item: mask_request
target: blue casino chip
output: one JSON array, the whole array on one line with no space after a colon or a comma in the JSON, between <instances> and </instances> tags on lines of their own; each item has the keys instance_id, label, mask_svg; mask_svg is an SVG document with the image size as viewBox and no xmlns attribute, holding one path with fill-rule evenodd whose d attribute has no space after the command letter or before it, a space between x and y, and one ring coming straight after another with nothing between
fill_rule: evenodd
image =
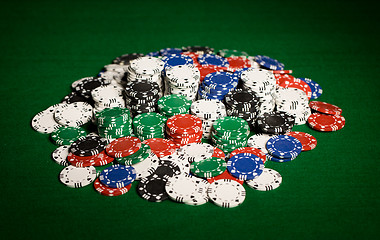
<instances>
[{"instance_id":1,"label":"blue casino chip","mask_svg":"<svg viewBox=\"0 0 380 240\"><path fill-rule=\"evenodd\" d=\"M274 162L280 162L278 163L288 162L294 160L294 157L293 159L291 158L278 158L273 156L269 154L266 154L266 159Z\"/></svg>"},{"instance_id":2,"label":"blue casino chip","mask_svg":"<svg viewBox=\"0 0 380 240\"><path fill-rule=\"evenodd\" d=\"M182 53L182 49L178 48L164 48L166 49L161 49L159 52L161 56L166 56L174 54L180 54Z\"/></svg>"},{"instance_id":3,"label":"blue casino chip","mask_svg":"<svg viewBox=\"0 0 380 240\"><path fill-rule=\"evenodd\" d=\"M233 176L241 180L249 180L254 179L259 176L260 176L263 171L264 167L264 164L261 158L253 154L247 153L241 153L235 155L228 160L227 165L227 169L230 173Z\"/></svg>"},{"instance_id":4,"label":"blue casino chip","mask_svg":"<svg viewBox=\"0 0 380 240\"><path fill-rule=\"evenodd\" d=\"M160 56L160 54L157 50L157 52L151 52L145 55L147 56L156 57Z\"/></svg>"},{"instance_id":5,"label":"blue casino chip","mask_svg":"<svg viewBox=\"0 0 380 240\"><path fill-rule=\"evenodd\" d=\"M229 67L229 63L228 63L227 59L224 58L220 56L211 54L210 54L199 55L198 60L199 64L204 65L213 65L223 67Z\"/></svg>"},{"instance_id":6,"label":"blue casino chip","mask_svg":"<svg viewBox=\"0 0 380 240\"><path fill-rule=\"evenodd\" d=\"M255 55L256 62L261 66L268 69L273 70L284 70L284 64L275 59L273 59L267 56L261 55L257 55L256 57Z\"/></svg>"},{"instance_id":7,"label":"blue casino chip","mask_svg":"<svg viewBox=\"0 0 380 240\"><path fill-rule=\"evenodd\" d=\"M277 158L284 159L284 158L293 159L298 156L298 155L302 150L302 146L301 142L297 139L291 136L283 135L279 135L271 138L267 141L266 146L267 149L269 154Z\"/></svg>"},{"instance_id":8,"label":"blue casino chip","mask_svg":"<svg viewBox=\"0 0 380 240\"><path fill-rule=\"evenodd\" d=\"M309 88L310 87L312 94L311 99L316 99L320 97L322 95L323 91L320 85L314 81L308 78L298 78L308 84Z\"/></svg>"},{"instance_id":9,"label":"blue casino chip","mask_svg":"<svg viewBox=\"0 0 380 240\"><path fill-rule=\"evenodd\" d=\"M168 55L161 59L165 62L165 68L167 67L171 67L181 65L191 65L194 63L192 58L188 56L179 54L171 54L173 55Z\"/></svg>"},{"instance_id":10,"label":"blue casino chip","mask_svg":"<svg viewBox=\"0 0 380 240\"><path fill-rule=\"evenodd\" d=\"M136 172L134 168L130 166L118 165L113 165L103 170L100 174L99 179L101 183L111 188L119 188L124 187L130 184L135 180L136 176Z\"/></svg>"},{"instance_id":11,"label":"blue casino chip","mask_svg":"<svg viewBox=\"0 0 380 240\"><path fill-rule=\"evenodd\" d=\"M225 72L215 72L207 75L206 76L203 81L202 84L209 87L209 88L214 89L220 91L222 91L226 89L231 89L231 90L237 87L238 83L238 79L233 73Z\"/></svg>"}]
</instances>

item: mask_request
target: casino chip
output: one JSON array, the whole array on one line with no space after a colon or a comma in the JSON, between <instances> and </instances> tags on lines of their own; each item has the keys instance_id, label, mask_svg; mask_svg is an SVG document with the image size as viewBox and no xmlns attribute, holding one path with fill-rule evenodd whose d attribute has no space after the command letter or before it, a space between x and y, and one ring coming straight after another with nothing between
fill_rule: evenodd
<instances>
[{"instance_id":1,"label":"casino chip","mask_svg":"<svg viewBox=\"0 0 380 240\"><path fill-rule=\"evenodd\" d=\"M67 186L73 188L77 188L84 187L90 184L95 180L96 176L96 170L93 166L80 168L79 167L71 166L66 166L61 172L59 176L60 181Z\"/></svg>"},{"instance_id":2,"label":"casino chip","mask_svg":"<svg viewBox=\"0 0 380 240\"><path fill-rule=\"evenodd\" d=\"M249 56L246 52L237 50L222 49L218 51L218 54L223 57L227 58L232 57L247 57Z\"/></svg>"},{"instance_id":3,"label":"casino chip","mask_svg":"<svg viewBox=\"0 0 380 240\"><path fill-rule=\"evenodd\" d=\"M99 179L96 179L94 182L94 187L96 191L105 196L118 196L122 195L126 193L131 189L132 185L133 184L130 184L124 187L118 188L111 188L101 183Z\"/></svg>"},{"instance_id":4,"label":"casino chip","mask_svg":"<svg viewBox=\"0 0 380 240\"><path fill-rule=\"evenodd\" d=\"M75 103L67 104L62 104L57 107L54 113L54 118L58 123L66 126L77 127L85 124L90 121L91 121L93 114L93 109L91 105L85 102L73 102Z\"/></svg>"},{"instance_id":5,"label":"casino chip","mask_svg":"<svg viewBox=\"0 0 380 240\"><path fill-rule=\"evenodd\" d=\"M333 105L329 103L317 101L313 101L309 103L310 108L320 113L322 113L332 115L341 115L342 113L342 109L335 105Z\"/></svg>"},{"instance_id":6,"label":"casino chip","mask_svg":"<svg viewBox=\"0 0 380 240\"><path fill-rule=\"evenodd\" d=\"M247 153L241 153L235 155L228 160L227 165L227 169L231 175L241 180L250 180L260 176L264 167L264 164L262 160L257 156L253 154Z\"/></svg>"},{"instance_id":7,"label":"casino chip","mask_svg":"<svg viewBox=\"0 0 380 240\"><path fill-rule=\"evenodd\" d=\"M112 157L117 157L119 158L128 156L136 152L140 149L141 145L141 141L138 138L130 136L125 137L119 138L113 141L108 145L107 144L106 150L107 154Z\"/></svg>"},{"instance_id":8,"label":"casino chip","mask_svg":"<svg viewBox=\"0 0 380 240\"><path fill-rule=\"evenodd\" d=\"M267 142L266 147L268 151L269 154L277 158L289 158L293 159L298 156L301 152L302 150L302 146L301 142L297 139L291 136L285 135L280 135L270 138Z\"/></svg>"},{"instance_id":9,"label":"casino chip","mask_svg":"<svg viewBox=\"0 0 380 240\"><path fill-rule=\"evenodd\" d=\"M151 150L149 145L145 144L142 143L141 146L138 151L132 154L125 157L117 158L115 160L124 165L133 165L141 162L148 158L150 154L154 154Z\"/></svg>"},{"instance_id":10,"label":"casino chip","mask_svg":"<svg viewBox=\"0 0 380 240\"><path fill-rule=\"evenodd\" d=\"M133 126L134 132L137 137L142 140L144 140L152 138L164 138L165 134L165 124L167 120L167 118L162 115L158 113L152 112L148 113L143 113L137 116L133 119Z\"/></svg>"},{"instance_id":11,"label":"casino chip","mask_svg":"<svg viewBox=\"0 0 380 240\"><path fill-rule=\"evenodd\" d=\"M282 176L276 171L272 169L266 168L264 168L262 174L258 177L252 180L250 180L246 181L247 185L252 188L261 191L268 191L273 190L279 187L282 182Z\"/></svg>"},{"instance_id":12,"label":"casino chip","mask_svg":"<svg viewBox=\"0 0 380 240\"><path fill-rule=\"evenodd\" d=\"M264 152L265 153L267 153L266 144L269 139L274 136L276 135L272 134L267 134L260 133L253 135L248 139L247 143L248 147L251 147L256 148Z\"/></svg>"},{"instance_id":13,"label":"casino chip","mask_svg":"<svg viewBox=\"0 0 380 240\"><path fill-rule=\"evenodd\" d=\"M183 146L192 143L200 143L203 135L202 130L202 120L197 117L193 115L187 114L179 114L171 117L167 120L166 125L166 132L169 139L179 146Z\"/></svg>"},{"instance_id":14,"label":"casino chip","mask_svg":"<svg viewBox=\"0 0 380 240\"><path fill-rule=\"evenodd\" d=\"M125 65L129 65L131 61L140 57L144 56L144 54L138 53L128 53L130 54L125 54L115 58L112 62L114 64Z\"/></svg>"},{"instance_id":15,"label":"casino chip","mask_svg":"<svg viewBox=\"0 0 380 240\"><path fill-rule=\"evenodd\" d=\"M69 164L69 162L67 160L67 155L69 154L69 150L70 146L68 145L62 145L64 146L60 146L53 151L52 155L52 159L57 163L60 165L64 166L68 166Z\"/></svg>"},{"instance_id":16,"label":"casino chip","mask_svg":"<svg viewBox=\"0 0 380 240\"><path fill-rule=\"evenodd\" d=\"M243 203L245 199L246 193L245 189L244 189L243 185L235 181L228 179L222 179L214 182L210 184L207 191L209 198L212 202L218 206L226 208L232 208L237 206Z\"/></svg>"},{"instance_id":17,"label":"casino chip","mask_svg":"<svg viewBox=\"0 0 380 240\"><path fill-rule=\"evenodd\" d=\"M158 166L154 172L154 176L155 175L162 178L166 178L166 179L175 175L177 175L181 173L181 171L177 164L176 163L172 161L160 160Z\"/></svg>"},{"instance_id":18,"label":"casino chip","mask_svg":"<svg viewBox=\"0 0 380 240\"><path fill-rule=\"evenodd\" d=\"M113 165L101 171L99 178L100 182L108 187L113 188L119 188L124 187L130 184L135 180L136 176L136 172L134 168L130 166L117 165Z\"/></svg>"},{"instance_id":19,"label":"casino chip","mask_svg":"<svg viewBox=\"0 0 380 240\"><path fill-rule=\"evenodd\" d=\"M198 162L207 159L211 158L214 152L214 147L211 145L207 143L191 143L184 146L183 146L177 150L177 155L182 159L190 163L194 162Z\"/></svg>"},{"instance_id":20,"label":"casino chip","mask_svg":"<svg viewBox=\"0 0 380 240\"><path fill-rule=\"evenodd\" d=\"M173 161L180 169L181 174L184 173L189 174L190 172L190 163L185 159L181 157L178 154L178 150L177 148L177 152L171 155L165 156L159 159L166 161Z\"/></svg>"},{"instance_id":21,"label":"casino chip","mask_svg":"<svg viewBox=\"0 0 380 240\"><path fill-rule=\"evenodd\" d=\"M291 136L297 139L301 142L302 146L302 151L307 151L311 150L315 148L317 144L317 142L316 138L311 135L307 133L301 132L290 132L285 134L285 135Z\"/></svg>"},{"instance_id":22,"label":"casino chip","mask_svg":"<svg viewBox=\"0 0 380 240\"><path fill-rule=\"evenodd\" d=\"M43 111L40 112L34 116L31 122L32 127L35 131L46 134L49 134L61 127L63 126L55 121L54 116L54 114L57 108L63 104L57 104L52 106L51 106Z\"/></svg>"},{"instance_id":23,"label":"casino chip","mask_svg":"<svg viewBox=\"0 0 380 240\"><path fill-rule=\"evenodd\" d=\"M98 87L109 84L109 81L101 77L86 77L73 82L72 87L75 91L79 93L79 94L87 99L91 98L91 91Z\"/></svg>"},{"instance_id":24,"label":"casino chip","mask_svg":"<svg viewBox=\"0 0 380 240\"><path fill-rule=\"evenodd\" d=\"M191 176L187 174L181 174L169 178L165 186L165 189L170 198L177 202L179 202L190 201L193 196L197 191L197 185L195 180L196 179Z\"/></svg>"},{"instance_id":25,"label":"casino chip","mask_svg":"<svg viewBox=\"0 0 380 240\"><path fill-rule=\"evenodd\" d=\"M176 94L170 94L172 95L168 95L161 97L158 101L158 109L161 114L169 118L169 117L180 114L187 114L191 105L192 101L186 98L185 96Z\"/></svg>"},{"instance_id":26,"label":"casino chip","mask_svg":"<svg viewBox=\"0 0 380 240\"><path fill-rule=\"evenodd\" d=\"M98 136L88 136L84 138L82 138L77 140L71 144L70 151L74 154L78 156L90 156L98 154L104 150L107 144L107 141Z\"/></svg>"},{"instance_id":27,"label":"casino chip","mask_svg":"<svg viewBox=\"0 0 380 240\"><path fill-rule=\"evenodd\" d=\"M98 166L103 166L113 162L114 158L111 157L106 154L105 151L103 151L95 155L87 156L78 156L70 152L67 157L67 161L72 165L76 166L77 167Z\"/></svg>"},{"instance_id":28,"label":"casino chip","mask_svg":"<svg viewBox=\"0 0 380 240\"><path fill-rule=\"evenodd\" d=\"M182 51L184 52L188 52L195 53L201 55L208 54L212 54L214 53L214 49L207 46L189 46L185 47L182 47Z\"/></svg>"},{"instance_id":29,"label":"casino chip","mask_svg":"<svg viewBox=\"0 0 380 240\"><path fill-rule=\"evenodd\" d=\"M180 54L182 53L182 49L178 48L164 48L166 49L161 49L159 52L161 56L176 55Z\"/></svg>"},{"instance_id":30,"label":"casino chip","mask_svg":"<svg viewBox=\"0 0 380 240\"><path fill-rule=\"evenodd\" d=\"M312 92L308 84L300 79L294 78L293 76L289 75L281 75L275 74L275 76L277 80L278 86L284 88L294 88L302 90L307 96L309 101L311 99L312 93Z\"/></svg>"},{"instance_id":31,"label":"casino chip","mask_svg":"<svg viewBox=\"0 0 380 240\"><path fill-rule=\"evenodd\" d=\"M293 128L295 122L294 117L286 113L282 112L271 112L269 113L265 113L257 118L257 127L258 131L262 133L275 134L280 134L288 132Z\"/></svg>"},{"instance_id":32,"label":"casino chip","mask_svg":"<svg viewBox=\"0 0 380 240\"><path fill-rule=\"evenodd\" d=\"M193 162L190 167L191 172L195 175L199 177L205 178L209 178L217 176L223 173L226 169L227 164L224 160L220 158L211 157L197 162Z\"/></svg>"},{"instance_id":33,"label":"casino chip","mask_svg":"<svg viewBox=\"0 0 380 240\"><path fill-rule=\"evenodd\" d=\"M204 65L213 65L223 67L227 67L229 66L228 61L224 58L220 56L211 54L209 54L199 55L198 60L199 64Z\"/></svg>"},{"instance_id":34,"label":"casino chip","mask_svg":"<svg viewBox=\"0 0 380 240\"><path fill-rule=\"evenodd\" d=\"M149 145L153 153L157 155L157 157L161 158L172 154L176 151L177 147L174 142L171 141L171 140L160 138L152 138L143 141L143 144L145 144Z\"/></svg>"},{"instance_id":35,"label":"casino chip","mask_svg":"<svg viewBox=\"0 0 380 240\"><path fill-rule=\"evenodd\" d=\"M257 55L256 57L255 55L256 62L261 66L268 69L275 70L283 70L284 68L284 64L279 62L278 60L270 58L270 57L262 55Z\"/></svg>"},{"instance_id":36,"label":"casino chip","mask_svg":"<svg viewBox=\"0 0 380 240\"><path fill-rule=\"evenodd\" d=\"M87 134L85 130L81 127L75 127L63 126L52 132L50 136L54 143L58 145L70 145L77 140L84 138Z\"/></svg>"},{"instance_id":37,"label":"casino chip","mask_svg":"<svg viewBox=\"0 0 380 240\"><path fill-rule=\"evenodd\" d=\"M138 193L142 198L151 202L161 202L168 199L168 195L165 190L165 186L167 182L167 179L165 178L160 177L156 175L152 175L145 178L142 178L137 187L137 191Z\"/></svg>"},{"instance_id":38,"label":"casino chip","mask_svg":"<svg viewBox=\"0 0 380 240\"><path fill-rule=\"evenodd\" d=\"M308 123L310 127L318 131L328 132L335 131L342 129L345 125L345 119L343 116L339 115L328 115L316 113L312 113L308 119Z\"/></svg>"}]
</instances>

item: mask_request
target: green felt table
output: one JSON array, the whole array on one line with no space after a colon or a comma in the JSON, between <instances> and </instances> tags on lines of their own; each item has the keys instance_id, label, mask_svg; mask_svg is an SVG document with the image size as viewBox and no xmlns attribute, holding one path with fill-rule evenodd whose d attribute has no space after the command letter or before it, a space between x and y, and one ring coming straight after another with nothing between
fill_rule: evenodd
<instances>
[{"instance_id":1,"label":"green felt table","mask_svg":"<svg viewBox=\"0 0 380 240\"><path fill-rule=\"evenodd\" d=\"M113 239L329 239L368 239L379 234L379 143L378 139L379 129L379 55L377 17L376 7L361 1L193 1L7 1L0 9L1 50L0 63L1 76L0 99L1 119L0 150L1 218L0 229L4 239L98 239L107 237ZM168 47L180 47L190 45L205 45L220 49L225 48L243 50L252 55L263 54L283 61L288 69L293 69L295 77L308 77L318 82L324 89L320 100L341 106L347 125L340 131L328 133L314 131L306 125L296 126L294 130L309 132L319 140L316 149L303 153L294 161L287 163L268 162L267 166L280 172L284 181L278 189L268 192L256 191L245 185L247 193L245 202L241 206L231 209L220 208L210 203L194 207L173 202L151 203L140 198L135 191L136 182L130 192L120 197L103 197L90 186L79 189L68 188L59 182L58 175L63 167L56 164L51 158L51 153L56 147L49 141L49 136L33 131L29 123L36 113L60 101L70 90L70 84L80 78L94 75L115 57L124 53L137 52L146 53Z\"/></svg>"}]
</instances>

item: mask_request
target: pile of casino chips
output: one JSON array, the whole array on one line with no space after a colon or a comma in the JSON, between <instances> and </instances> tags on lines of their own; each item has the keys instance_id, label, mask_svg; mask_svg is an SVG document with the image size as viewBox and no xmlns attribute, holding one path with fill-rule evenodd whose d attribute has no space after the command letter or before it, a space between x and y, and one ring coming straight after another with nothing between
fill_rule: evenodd
<instances>
[{"instance_id":1,"label":"pile of casino chips","mask_svg":"<svg viewBox=\"0 0 380 240\"><path fill-rule=\"evenodd\" d=\"M179 66L165 67L165 74L164 78L165 82L165 95L178 94L182 95L192 100L196 99L199 84L200 80L200 73L197 67L193 65L177 65ZM183 54L179 56L184 56Z\"/></svg>"},{"instance_id":2,"label":"pile of casino chips","mask_svg":"<svg viewBox=\"0 0 380 240\"><path fill-rule=\"evenodd\" d=\"M144 140L154 138L164 138L165 136L165 129L167 118L164 116L158 113L154 112L151 112L147 113L143 113L136 116L133 120L133 131L138 138L142 140Z\"/></svg>"},{"instance_id":3,"label":"pile of casino chips","mask_svg":"<svg viewBox=\"0 0 380 240\"><path fill-rule=\"evenodd\" d=\"M111 64L105 65L97 76L81 78L71 84L72 92L63 99L62 103L56 104L35 115L31 124L36 131L50 135L52 142L59 145L52 155L53 160L64 167L59 175L60 182L72 188L84 187L92 183L96 191L105 196L116 196L126 194L132 187L133 182L137 181L136 190L141 197L149 201L159 202L168 199L189 205L201 205L210 202L222 207L235 207L244 202L246 194L245 185L257 190L266 191L276 189L283 182L280 173L264 166L269 161L280 163L292 161L303 152L316 148L317 140L309 133L292 131L294 126L307 123L313 129L319 131L338 131L346 124L340 107L325 102L311 101L321 96L323 90L319 84L308 78L295 78L290 70L284 70L284 64L264 55L250 56L244 51L222 49L216 53L213 48L197 46L179 48L167 48L147 54L125 54L114 59Z\"/></svg>"},{"instance_id":4,"label":"pile of casino chips","mask_svg":"<svg viewBox=\"0 0 380 240\"><path fill-rule=\"evenodd\" d=\"M211 139L212 127L215 121L216 120L223 117L227 116L226 109L225 105L220 101L216 100L201 99L192 103L191 107L190 108L190 113L196 116L202 120L203 139Z\"/></svg>"},{"instance_id":5,"label":"pile of casino chips","mask_svg":"<svg viewBox=\"0 0 380 240\"><path fill-rule=\"evenodd\" d=\"M228 93L225 97L225 103L227 110L227 116L233 116L238 117L244 119L249 124L251 128L254 128L256 119L260 109L260 99L255 92L249 89L234 89Z\"/></svg>"},{"instance_id":6,"label":"pile of casino chips","mask_svg":"<svg viewBox=\"0 0 380 240\"><path fill-rule=\"evenodd\" d=\"M213 72L208 74L207 74L202 82L199 87L198 94L198 98L201 99L210 99L223 100L226 94L237 87L238 83L238 79L233 73L227 72Z\"/></svg>"},{"instance_id":7,"label":"pile of casino chips","mask_svg":"<svg viewBox=\"0 0 380 240\"><path fill-rule=\"evenodd\" d=\"M117 107L121 108L125 108L125 101L123 97L123 89L121 86L115 85L106 85L98 87L91 91L91 95L94 102L94 107L93 111L96 113L109 108Z\"/></svg>"},{"instance_id":8,"label":"pile of casino chips","mask_svg":"<svg viewBox=\"0 0 380 240\"><path fill-rule=\"evenodd\" d=\"M171 117L167 120L166 125L166 132L168 139L172 140L176 144L179 146L188 145L186 144L201 142L203 134L202 129L202 120L196 116L189 114L179 114Z\"/></svg>"},{"instance_id":9,"label":"pile of casino chips","mask_svg":"<svg viewBox=\"0 0 380 240\"><path fill-rule=\"evenodd\" d=\"M217 147L224 151L227 155L237 148L243 147L247 145L247 140L250 133L250 128L248 124L244 119L238 117L230 116L220 118L215 121L212 127L212 133L211 142Z\"/></svg>"},{"instance_id":10,"label":"pile of casino chips","mask_svg":"<svg viewBox=\"0 0 380 240\"><path fill-rule=\"evenodd\" d=\"M95 123L96 121L99 136L108 139L115 139L127 136L129 136L133 133L132 126L132 121L130 111L126 108L114 107L112 108L107 108L95 114Z\"/></svg>"},{"instance_id":11,"label":"pile of casino chips","mask_svg":"<svg viewBox=\"0 0 380 240\"><path fill-rule=\"evenodd\" d=\"M156 82L152 82L147 80L134 80L136 81L131 81L126 84L124 94L125 92L125 102L131 112L133 116L136 116L143 113L154 112L157 110L157 103L158 99L162 96L161 91L159 86Z\"/></svg>"}]
</instances>

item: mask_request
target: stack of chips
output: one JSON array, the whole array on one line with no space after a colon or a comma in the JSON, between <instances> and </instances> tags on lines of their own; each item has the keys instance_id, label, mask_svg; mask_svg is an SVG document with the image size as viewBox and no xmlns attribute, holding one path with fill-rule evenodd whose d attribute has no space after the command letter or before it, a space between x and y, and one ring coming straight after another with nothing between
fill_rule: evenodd
<instances>
[{"instance_id":1,"label":"stack of chips","mask_svg":"<svg viewBox=\"0 0 380 240\"><path fill-rule=\"evenodd\" d=\"M168 95L161 97L158 101L158 109L161 114L169 118L170 117L179 114L187 114L191 105L192 101L188 99L184 96L183 95L171 94L172 95Z\"/></svg>"},{"instance_id":2,"label":"stack of chips","mask_svg":"<svg viewBox=\"0 0 380 240\"><path fill-rule=\"evenodd\" d=\"M276 80L272 72L267 70L263 69L248 68L240 72L240 78L242 82L242 87L245 89L250 89L257 93L257 95L260 99L260 115L264 113L273 111L275 107L275 103L273 99L273 94L276 88Z\"/></svg>"},{"instance_id":3,"label":"stack of chips","mask_svg":"<svg viewBox=\"0 0 380 240\"><path fill-rule=\"evenodd\" d=\"M225 99L227 111L227 116L234 116L239 117L247 121L252 129L255 125L257 114L260 108L260 99L255 92L249 89L234 89L226 95Z\"/></svg>"},{"instance_id":4,"label":"stack of chips","mask_svg":"<svg viewBox=\"0 0 380 240\"><path fill-rule=\"evenodd\" d=\"M105 149L108 143L106 139L100 137L95 135L90 135L79 139L72 143L70 147L68 156L67 157L67 161L72 165L78 167L101 166L111 163L114 159L106 154Z\"/></svg>"},{"instance_id":5,"label":"stack of chips","mask_svg":"<svg viewBox=\"0 0 380 240\"><path fill-rule=\"evenodd\" d=\"M268 152L267 157L267 159L276 162L286 162L294 160L301 152L302 150L302 145L300 141L296 138L291 136L285 135L278 135L272 137L268 140L266 144L266 148Z\"/></svg>"},{"instance_id":6,"label":"stack of chips","mask_svg":"<svg viewBox=\"0 0 380 240\"><path fill-rule=\"evenodd\" d=\"M164 68L166 71L166 68L171 67L182 65L193 65L193 59L189 56L184 55L180 54L170 54L172 55L168 55L162 58L162 60L165 64Z\"/></svg>"},{"instance_id":7,"label":"stack of chips","mask_svg":"<svg viewBox=\"0 0 380 240\"><path fill-rule=\"evenodd\" d=\"M127 75L128 82L139 80L148 80L148 81L157 83L160 88L160 92L162 93L163 87L163 82L161 77L161 73L164 68L164 63L161 59L157 58L156 57L144 56L131 61L130 60L130 65L128 66L127 71L128 77Z\"/></svg>"},{"instance_id":8,"label":"stack of chips","mask_svg":"<svg viewBox=\"0 0 380 240\"><path fill-rule=\"evenodd\" d=\"M213 125L215 120L219 119L219 118L227 116L226 111L225 105L220 101L218 100L212 100L202 99L196 101L192 103L190 110L191 114L195 115L201 119L202 121L203 139L211 139L212 125Z\"/></svg>"},{"instance_id":9,"label":"stack of chips","mask_svg":"<svg viewBox=\"0 0 380 240\"><path fill-rule=\"evenodd\" d=\"M125 102L123 98L123 88L119 86L111 84L109 85L101 86L91 91L92 98L94 101L94 111L95 113L103 110L107 108L111 108L116 107L124 108L125 106Z\"/></svg>"},{"instance_id":10,"label":"stack of chips","mask_svg":"<svg viewBox=\"0 0 380 240\"><path fill-rule=\"evenodd\" d=\"M180 95L186 96L190 100L194 100L196 97L200 80L200 72L195 66L191 65L178 65L180 66L169 67L165 68L165 95L175 94ZM180 55L183 56L185 55Z\"/></svg>"},{"instance_id":11,"label":"stack of chips","mask_svg":"<svg viewBox=\"0 0 380 240\"><path fill-rule=\"evenodd\" d=\"M291 131L291 130L294 125L295 121L293 116L288 114L284 112L268 112L270 113L265 113L257 118L256 128L256 132L262 133L273 134L283 134Z\"/></svg>"},{"instance_id":12,"label":"stack of chips","mask_svg":"<svg viewBox=\"0 0 380 240\"><path fill-rule=\"evenodd\" d=\"M141 140L144 140L152 138L164 138L165 136L165 126L167 119L167 118L158 113L152 112L150 113L143 113L137 116L133 119L133 127L135 135Z\"/></svg>"},{"instance_id":13,"label":"stack of chips","mask_svg":"<svg viewBox=\"0 0 380 240\"><path fill-rule=\"evenodd\" d=\"M202 130L202 120L194 115L186 114L181 114L170 117L167 121L166 124L166 132L168 136L168 139L172 140L172 141L179 146L188 145L186 144L201 142L202 136L203 135Z\"/></svg>"},{"instance_id":14,"label":"stack of chips","mask_svg":"<svg viewBox=\"0 0 380 240\"><path fill-rule=\"evenodd\" d=\"M109 84L115 85L121 87L126 83L125 75L127 68L127 66L120 65L116 64L110 64L104 66L102 71L98 74L98 76L106 79L111 83Z\"/></svg>"},{"instance_id":15,"label":"stack of chips","mask_svg":"<svg viewBox=\"0 0 380 240\"><path fill-rule=\"evenodd\" d=\"M238 82L238 78L234 74L227 72L212 72L205 77L200 86L198 92L198 98L201 99L210 99L223 100L226 94L237 87Z\"/></svg>"},{"instance_id":16,"label":"stack of chips","mask_svg":"<svg viewBox=\"0 0 380 240\"><path fill-rule=\"evenodd\" d=\"M215 121L212 128L212 136L211 140L214 145L224 151L224 153L228 156L231 152L237 148L244 147L247 145L247 139L250 132L250 128L248 124L244 119L238 117L230 116L220 118Z\"/></svg>"},{"instance_id":17,"label":"stack of chips","mask_svg":"<svg viewBox=\"0 0 380 240\"><path fill-rule=\"evenodd\" d=\"M73 82L71 86L78 94L87 99L90 99L91 97L91 91L98 87L110 84L110 80L100 77L86 77L84 78L83 78Z\"/></svg>"},{"instance_id":18,"label":"stack of chips","mask_svg":"<svg viewBox=\"0 0 380 240\"><path fill-rule=\"evenodd\" d=\"M160 97L160 89L157 83L144 80L135 80L137 81L128 82L125 87L125 100L126 104L129 108L133 116L137 116L138 114L150 112L155 112L157 108L157 101Z\"/></svg>"},{"instance_id":19,"label":"stack of chips","mask_svg":"<svg viewBox=\"0 0 380 240\"><path fill-rule=\"evenodd\" d=\"M95 114L95 121L98 127L98 132L101 137L109 139L115 139L127 136L131 136L133 134L132 125L132 121L131 117L130 112L127 108L122 108L117 107L113 108L107 108Z\"/></svg>"},{"instance_id":20,"label":"stack of chips","mask_svg":"<svg viewBox=\"0 0 380 240\"><path fill-rule=\"evenodd\" d=\"M308 103L308 99L304 91L294 88L280 88L276 90L274 95L277 111L281 111L293 116L295 120L295 125L301 125L306 123L308 118L311 114L311 110Z\"/></svg>"}]
</instances>

